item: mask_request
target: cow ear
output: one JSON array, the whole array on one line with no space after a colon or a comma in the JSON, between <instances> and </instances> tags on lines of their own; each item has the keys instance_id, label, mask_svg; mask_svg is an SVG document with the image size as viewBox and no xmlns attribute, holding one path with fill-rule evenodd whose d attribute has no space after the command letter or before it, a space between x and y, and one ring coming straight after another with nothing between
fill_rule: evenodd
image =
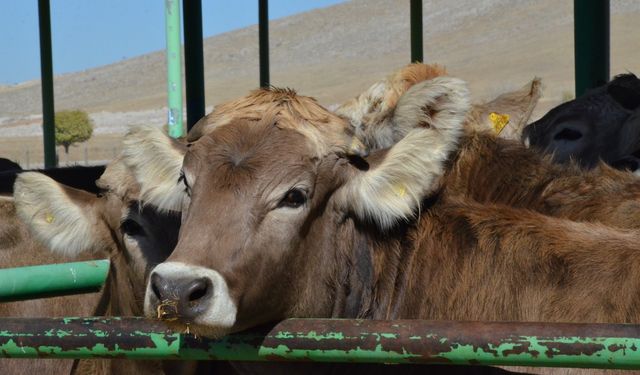
<instances>
[{"instance_id":1,"label":"cow ear","mask_svg":"<svg viewBox=\"0 0 640 375\"><path fill-rule=\"evenodd\" d=\"M533 110L534 110L541 95L541 79L536 77L532 81L516 91L505 93L491 101L486 103L473 106L470 112L470 119L469 124L477 130L489 130L502 138L509 139L520 140L524 128L527 124Z\"/></svg>"},{"instance_id":2,"label":"cow ear","mask_svg":"<svg viewBox=\"0 0 640 375\"><path fill-rule=\"evenodd\" d=\"M391 121L404 132L402 138L390 148L376 165L364 171L360 170L343 185L337 193L339 205L354 213L359 219L376 222L383 229L391 227L400 220L408 220L419 210L422 200L437 189L440 177L444 174L445 163L457 146L463 131L464 122L470 107L468 90L465 83L459 79L448 77L439 77L413 85L399 100Z\"/></svg>"},{"instance_id":3,"label":"cow ear","mask_svg":"<svg viewBox=\"0 0 640 375\"><path fill-rule=\"evenodd\" d=\"M640 80L632 73L617 75L607 86L607 92L617 103L625 109L631 111L640 108Z\"/></svg>"},{"instance_id":4,"label":"cow ear","mask_svg":"<svg viewBox=\"0 0 640 375\"><path fill-rule=\"evenodd\" d=\"M102 205L96 196L84 191L65 186L42 174L34 172L24 172L17 177L14 187L14 198L17 214L26 225L34 236L54 253L70 257L74 257L83 252L98 252L107 249L111 241L107 225L101 217L100 212Z\"/></svg>"},{"instance_id":5,"label":"cow ear","mask_svg":"<svg viewBox=\"0 0 640 375\"><path fill-rule=\"evenodd\" d=\"M187 146L171 138L157 127L145 126L134 129L125 136L122 155L124 161L140 186L140 200L146 203L150 203L162 210L180 211L183 200L185 196L184 187L179 181L184 156L187 150Z\"/></svg>"},{"instance_id":6,"label":"cow ear","mask_svg":"<svg viewBox=\"0 0 640 375\"><path fill-rule=\"evenodd\" d=\"M364 92L338 107L334 112L349 121L357 138L361 140L369 150L376 150L390 147L402 137L394 130L392 118L400 97L411 87L417 83L447 74L445 68L436 64L410 64L371 86Z\"/></svg>"}]
</instances>

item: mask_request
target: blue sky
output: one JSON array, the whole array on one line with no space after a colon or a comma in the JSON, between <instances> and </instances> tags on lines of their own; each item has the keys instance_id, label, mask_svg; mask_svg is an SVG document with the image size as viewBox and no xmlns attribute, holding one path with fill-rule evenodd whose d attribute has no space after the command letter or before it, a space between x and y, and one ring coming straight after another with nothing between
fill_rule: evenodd
<instances>
[{"instance_id":1,"label":"blue sky","mask_svg":"<svg viewBox=\"0 0 640 375\"><path fill-rule=\"evenodd\" d=\"M51 0L51 12L54 74L62 74L107 64L165 48L164 19L164 0ZM3 48L0 61L0 84L11 84L39 78L40 72L37 0L4 0L0 14L0 42ZM257 0L202 0L203 12L203 33L206 37L257 23ZM269 18L275 19L317 8L333 5L345 0L270 0L269 5Z\"/></svg>"}]
</instances>

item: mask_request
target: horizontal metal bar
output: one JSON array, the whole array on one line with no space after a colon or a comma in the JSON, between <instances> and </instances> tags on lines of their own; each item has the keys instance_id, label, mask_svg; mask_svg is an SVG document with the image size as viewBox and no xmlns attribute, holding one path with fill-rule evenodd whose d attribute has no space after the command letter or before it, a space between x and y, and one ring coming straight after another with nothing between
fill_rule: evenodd
<instances>
[{"instance_id":1,"label":"horizontal metal bar","mask_svg":"<svg viewBox=\"0 0 640 375\"><path fill-rule=\"evenodd\" d=\"M0 269L0 302L5 302L82 293L93 292L99 290L106 280L109 270L110 260L101 260L67 263Z\"/></svg>"},{"instance_id":2,"label":"horizontal metal bar","mask_svg":"<svg viewBox=\"0 0 640 375\"><path fill-rule=\"evenodd\" d=\"M178 357L180 344L180 334L172 332L162 323L135 318L63 318L59 319L11 318L0 319L0 357L15 358L121 358L142 359Z\"/></svg>"},{"instance_id":3,"label":"horizontal metal bar","mask_svg":"<svg viewBox=\"0 0 640 375\"><path fill-rule=\"evenodd\" d=\"M272 359L380 363L398 363L500 365L640 369L640 325L501 322L471 322L400 320L396 321L312 320L291 319L278 324L265 339L260 350L260 356Z\"/></svg>"},{"instance_id":4,"label":"horizontal metal bar","mask_svg":"<svg viewBox=\"0 0 640 375\"><path fill-rule=\"evenodd\" d=\"M217 340L198 337L173 331L165 322L140 318L93 318L0 318L0 357L13 358L74 358L78 359L93 358L162 359L194 359L246 360L253 361L263 360L257 355L260 345L266 332L230 335Z\"/></svg>"},{"instance_id":5,"label":"horizontal metal bar","mask_svg":"<svg viewBox=\"0 0 640 375\"><path fill-rule=\"evenodd\" d=\"M278 324L274 328L234 334L216 340L173 331L165 322L140 318L109 318L24 319L6 318L0 320L0 357L27 358L95 358L233 360L254 361L295 361L482 365L580 367L623 369L640 369L640 325L500 322L462 322L409 320L387 321L315 319L289 319Z\"/></svg>"}]
</instances>

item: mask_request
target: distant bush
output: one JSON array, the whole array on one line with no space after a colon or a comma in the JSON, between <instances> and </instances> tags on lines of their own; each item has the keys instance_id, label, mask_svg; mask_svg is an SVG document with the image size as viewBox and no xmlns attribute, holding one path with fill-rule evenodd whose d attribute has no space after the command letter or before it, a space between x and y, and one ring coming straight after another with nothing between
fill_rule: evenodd
<instances>
[{"instance_id":1,"label":"distant bush","mask_svg":"<svg viewBox=\"0 0 640 375\"><path fill-rule=\"evenodd\" d=\"M81 110L68 110L55 113L55 137L56 145L63 145L67 154L68 154L69 148L72 144L84 142L91 137L93 130L93 125L91 120L86 112Z\"/></svg>"}]
</instances>

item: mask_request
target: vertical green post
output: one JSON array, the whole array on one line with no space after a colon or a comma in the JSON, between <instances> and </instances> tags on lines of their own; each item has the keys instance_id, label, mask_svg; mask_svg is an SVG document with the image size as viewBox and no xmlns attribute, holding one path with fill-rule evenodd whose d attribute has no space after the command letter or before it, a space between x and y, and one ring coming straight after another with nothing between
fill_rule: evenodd
<instances>
[{"instance_id":1,"label":"vertical green post","mask_svg":"<svg viewBox=\"0 0 640 375\"><path fill-rule=\"evenodd\" d=\"M165 10L166 40L167 46L166 50L167 62L167 84L168 106L168 125L169 135L174 138L178 138L184 135L182 115L182 88L181 65L181 50L180 27L180 4L178 0L165 0Z\"/></svg>"},{"instance_id":2,"label":"vertical green post","mask_svg":"<svg viewBox=\"0 0 640 375\"><path fill-rule=\"evenodd\" d=\"M39 24L40 49L41 71L42 101L43 109L43 130L44 152L44 162L45 168L56 167L55 133L54 112L54 94L53 79L52 56L51 28L50 13L50 5L49 0L38 0Z\"/></svg>"},{"instance_id":3,"label":"vertical green post","mask_svg":"<svg viewBox=\"0 0 640 375\"><path fill-rule=\"evenodd\" d=\"M259 54L260 76L260 87L268 87L270 84L269 59L269 40L268 21L269 23L268 14L268 0L259 0L258 6L259 12L258 22L259 28Z\"/></svg>"},{"instance_id":4,"label":"vertical green post","mask_svg":"<svg viewBox=\"0 0 640 375\"><path fill-rule=\"evenodd\" d=\"M574 13L575 93L577 98L589 89L603 85L609 80L610 68L609 52L610 48L610 0L574 0Z\"/></svg>"},{"instance_id":5,"label":"vertical green post","mask_svg":"<svg viewBox=\"0 0 640 375\"><path fill-rule=\"evenodd\" d=\"M411 62L423 62L423 34L422 11L422 0L411 0L410 7L410 17L411 39Z\"/></svg>"},{"instance_id":6,"label":"vertical green post","mask_svg":"<svg viewBox=\"0 0 640 375\"><path fill-rule=\"evenodd\" d=\"M204 66L203 57L202 7L202 0L183 0L183 21L184 39L186 99L187 125L187 130L190 130L205 114Z\"/></svg>"}]
</instances>

